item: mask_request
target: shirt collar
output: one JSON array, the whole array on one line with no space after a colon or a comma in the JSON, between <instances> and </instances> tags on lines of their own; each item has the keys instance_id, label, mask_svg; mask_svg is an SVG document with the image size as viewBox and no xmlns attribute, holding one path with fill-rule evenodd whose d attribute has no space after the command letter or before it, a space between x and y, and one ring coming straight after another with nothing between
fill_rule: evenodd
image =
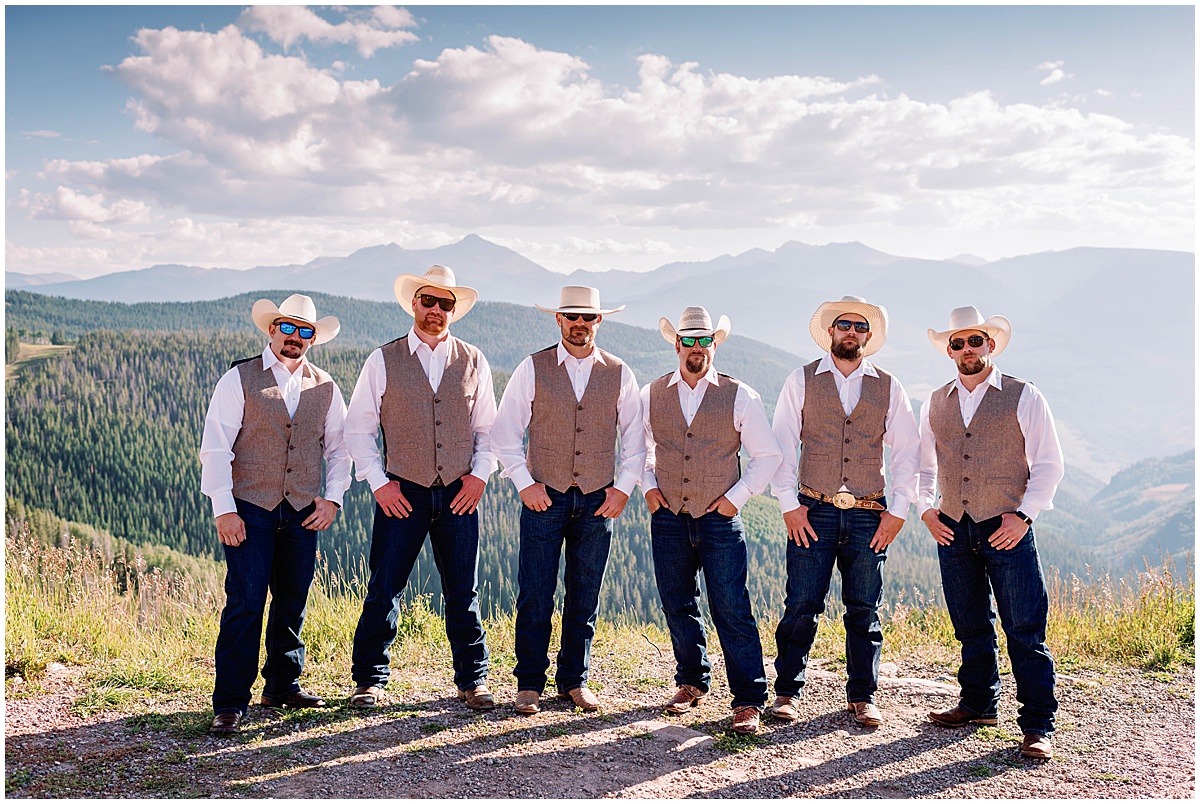
<instances>
[{"instance_id":1,"label":"shirt collar","mask_svg":"<svg viewBox=\"0 0 1200 804\"><path fill-rule=\"evenodd\" d=\"M1002 374L996 365L993 363L991 372L985 381L981 386L977 386L976 391L983 385L989 385L994 387L998 390L1002 390ZM962 393L971 394L961 382L961 376L956 374L956 377L952 386L947 393L947 396L956 389L961 389Z\"/></svg>"},{"instance_id":2,"label":"shirt collar","mask_svg":"<svg viewBox=\"0 0 1200 804\"><path fill-rule=\"evenodd\" d=\"M589 359L593 359L603 365L607 365L599 349L594 346L591 354L583 358L576 358L569 353L561 341L557 344L557 361L559 365L563 364L565 360L569 358L577 362L581 363Z\"/></svg>"},{"instance_id":3,"label":"shirt collar","mask_svg":"<svg viewBox=\"0 0 1200 804\"><path fill-rule=\"evenodd\" d=\"M282 362L275 354L268 343L262 355L264 370L271 370L274 366L278 364L286 371L286 367ZM301 357L298 370L302 372L307 363L306 355Z\"/></svg>"},{"instance_id":4,"label":"shirt collar","mask_svg":"<svg viewBox=\"0 0 1200 804\"><path fill-rule=\"evenodd\" d=\"M711 364L709 370L701 377L701 381L704 381L713 386L719 386L718 374ZM677 368L668 382L668 386L674 385L682 381L681 371Z\"/></svg>"},{"instance_id":5,"label":"shirt collar","mask_svg":"<svg viewBox=\"0 0 1200 804\"><path fill-rule=\"evenodd\" d=\"M410 329L407 337L410 354L415 354L422 344L429 348L418 336L415 331L415 324ZM449 341L449 333L438 342L437 347L433 347L430 351L437 351L435 350L442 347Z\"/></svg>"},{"instance_id":6,"label":"shirt collar","mask_svg":"<svg viewBox=\"0 0 1200 804\"><path fill-rule=\"evenodd\" d=\"M864 358L858 367L846 378L848 379L860 374L865 376L878 377L878 373L873 364L868 360ZM832 354L828 352L823 356L814 373L818 374L832 371L836 369Z\"/></svg>"}]
</instances>

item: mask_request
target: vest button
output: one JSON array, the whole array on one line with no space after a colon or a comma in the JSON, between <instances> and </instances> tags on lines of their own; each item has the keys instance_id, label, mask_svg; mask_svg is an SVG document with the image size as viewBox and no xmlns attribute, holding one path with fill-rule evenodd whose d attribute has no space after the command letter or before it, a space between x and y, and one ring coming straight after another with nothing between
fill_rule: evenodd
<instances>
[{"instance_id":1,"label":"vest button","mask_svg":"<svg viewBox=\"0 0 1200 804\"><path fill-rule=\"evenodd\" d=\"M690 482L688 478L683 478L683 481L681 482L685 483L685 484Z\"/></svg>"},{"instance_id":2,"label":"vest button","mask_svg":"<svg viewBox=\"0 0 1200 804\"><path fill-rule=\"evenodd\" d=\"M843 482L849 482L849 478L847 477L843 477Z\"/></svg>"},{"instance_id":3,"label":"vest button","mask_svg":"<svg viewBox=\"0 0 1200 804\"><path fill-rule=\"evenodd\" d=\"M577 427L576 430L577 433L581 433L583 432L583 428Z\"/></svg>"},{"instance_id":4,"label":"vest button","mask_svg":"<svg viewBox=\"0 0 1200 804\"><path fill-rule=\"evenodd\" d=\"M690 432L686 432L688 433L686 434L688 438L692 438L693 436L694 435Z\"/></svg>"},{"instance_id":5,"label":"vest button","mask_svg":"<svg viewBox=\"0 0 1200 804\"><path fill-rule=\"evenodd\" d=\"M689 498L687 496L683 496L682 499L683 502L687 502Z\"/></svg>"},{"instance_id":6,"label":"vest button","mask_svg":"<svg viewBox=\"0 0 1200 804\"><path fill-rule=\"evenodd\" d=\"M685 462L686 461L690 460L690 456L686 455L684 457Z\"/></svg>"},{"instance_id":7,"label":"vest button","mask_svg":"<svg viewBox=\"0 0 1200 804\"><path fill-rule=\"evenodd\" d=\"M969 460L971 456L964 454L963 458L965 459L963 460Z\"/></svg>"},{"instance_id":8,"label":"vest button","mask_svg":"<svg viewBox=\"0 0 1200 804\"><path fill-rule=\"evenodd\" d=\"M843 459L844 463L848 463L850 462L850 458L847 457Z\"/></svg>"},{"instance_id":9,"label":"vest button","mask_svg":"<svg viewBox=\"0 0 1200 804\"><path fill-rule=\"evenodd\" d=\"M436 403L434 404L440 404L440 399L435 398L434 402Z\"/></svg>"},{"instance_id":10,"label":"vest button","mask_svg":"<svg viewBox=\"0 0 1200 804\"><path fill-rule=\"evenodd\" d=\"M965 435L966 438L968 438L972 437L972 434L970 432L966 432Z\"/></svg>"},{"instance_id":11,"label":"vest button","mask_svg":"<svg viewBox=\"0 0 1200 804\"><path fill-rule=\"evenodd\" d=\"M574 472L573 475L575 477L579 477L580 475L580 473L578 472Z\"/></svg>"},{"instance_id":12,"label":"vest button","mask_svg":"<svg viewBox=\"0 0 1200 804\"><path fill-rule=\"evenodd\" d=\"M437 468L439 472L443 470L443 466L439 465L438 466Z\"/></svg>"},{"instance_id":13,"label":"vest button","mask_svg":"<svg viewBox=\"0 0 1200 804\"><path fill-rule=\"evenodd\" d=\"M438 421L435 421L435 426L439 426L441 425L441 421L440 420L436 420Z\"/></svg>"},{"instance_id":14,"label":"vest button","mask_svg":"<svg viewBox=\"0 0 1200 804\"><path fill-rule=\"evenodd\" d=\"M286 471L287 473L291 473L293 471L292 468L287 468Z\"/></svg>"},{"instance_id":15,"label":"vest button","mask_svg":"<svg viewBox=\"0 0 1200 804\"><path fill-rule=\"evenodd\" d=\"M292 426L292 424L291 423L287 423L285 426L290 429Z\"/></svg>"},{"instance_id":16,"label":"vest button","mask_svg":"<svg viewBox=\"0 0 1200 804\"><path fill-rule=\"evenodd\" d=\"M295 448L295 446L291 444L289 444L289 450L294 450Z\"/></svg>"},{"instance_id":17,"label":"vest button","mask_svg":"<svg viewBox=\"0 0 1200 804\"><path fill-rule=\"evenodd\" d=\"M847 418L846 423L848 425L852 424L852 420Z\"/></svg>"},{"instance_id":18,"label":"vest button","mask_svg":"<svg viewBox=\"0 0 1200 804\"><path fill-rule=\"evenodd\" d=\"M436 446L439 449L441 449L443 445L441 443L437 443Z\"/></svg>"},{"instance_id":19,"label":"vest button","mask_svg":"<svg viewBox=\"0 0 1200 804\"><path fill-rule=\"evenodd\" d=\"M851 439L850 438L846 438L843 442L847 444L851 443Z\"/></svg>"},{"instance_id":20,"label":"vest button","mask_svg":"<svg viewBox=\"0 0 1200 804\"><path fill-rule=\"evenodd\" d=\"M577 456L581 456L582 454L582 452L580 451L576 451L575 454Z\"/></svg>"},{"instance_id":21,"label":"vest button","mask_svg":"<svg viewBox=\"0 0 1200 804\"><path fill-rule=\"evenodd\" d=\"M964 477L963 480L963 482L969 482L969 477Z\"/></svg>"},{"instance_id":22,"label":"vest button","mask_svg":"<svg viewBox=\"0 0 1200 804\"><path fill-rule=\"evenodd\" d=\"M585 407L581 404L577 405L577 411L582 411L584 408Z\"/></svg>"},{"instance_id":23,"label":"vest button","mask_svg":"<svg viewBox=\"0 0 1200 804\"><path fill-rule=\"evenodd\" d=\"M969 504L969 501L967 500L962 500L962 505L965 506Z\"/></svg>"}]
</instances>

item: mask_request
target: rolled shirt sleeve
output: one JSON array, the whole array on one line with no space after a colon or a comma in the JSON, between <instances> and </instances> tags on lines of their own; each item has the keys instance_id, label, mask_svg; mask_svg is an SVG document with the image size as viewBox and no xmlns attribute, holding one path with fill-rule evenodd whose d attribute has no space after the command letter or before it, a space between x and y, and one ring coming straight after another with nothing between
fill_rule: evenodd
<instances>
[{"instance_id":1,"label":"rolled shirt sleeve","mask_svg":"<svg viewBox=\"0 0 1200 804\"><path fill-rule=\"evenodd\" d=\"M232 465L234 458L233 447L242 426L244 411L244 395L238 370L232 367L218 381L206 414L200 451L201 469L201 491L210 498L214 517L236 511L236 502L233 496Z\"/></svg>"},{"instance_id":2,"label":"rolled shirt sleeve","mask_svg":"<svg viewBox=\"0 0 1200 804\"><path fill-rule=\"evenodd\" d=\"M381 349L376 349L368 357L358 378L346 413L344 433L345 444L356 470L357 479L368 483L373 493L389 481L380 454L378 440L381 400L386 388L386 369Z\"/></svg>"}]
</instances>

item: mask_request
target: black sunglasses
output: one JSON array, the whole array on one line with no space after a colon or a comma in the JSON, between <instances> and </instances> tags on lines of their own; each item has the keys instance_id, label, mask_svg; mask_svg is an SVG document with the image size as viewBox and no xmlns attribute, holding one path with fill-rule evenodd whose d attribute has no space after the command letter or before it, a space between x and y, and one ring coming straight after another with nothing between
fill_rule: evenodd
<instances>
[{"instance_id":1,"label":"black sunglasses","mask_svg":"<svg viewBox=\"0 0 1200 804\"><path fill-rule=\"evenodd\" d=\"M839 319L834 322L834 326L840 331L845 332L849 332L852 326L856 333L862 334L870 331L870 324L867 322L852 322L848 320Z\"/></svg>"},{"instance_id":2,"label":"black sunglasses","mask_svg":"<svg viewBox=\"0 0 1200 804\"><path fill-rule=\"evenodd\" d=\"M715 339L711 336L694 337L690 336L680 336L679 340L682 346L686 348L691 348L698 344L703 348L707 348L712 346Z\"/></svg>"},{"instance_id":3,"label":"black sunglasses","mask_svg":"<svg viewBox=\"0 0 1200 804\"><path fill-rule=\"evenodd\" d=\"M959 351L963 349L965 345L969 345L973 348L979 348L983 346L988 339L980 335L972 335L965 339L959 338L954 338L949 341L949 345L952 351Z\"/></svg>"},{"instance_id":4,"label":"black sunglasses","mask_svg":"<svg viewBox=\"0 0 1200 804\"><path fill-rule=\"evenodd\" d=\"M563 317L569 321L575 322L581 319L585 322L589 323L594 321L599 317L598 314L592 313L560 313Z\"/></svg>"},{"instance_id":5,"label":"black sunglasses","mask_svg":"<svg viewBox=\"0 0 1200 804\"><path fill-rule=\"evenodd\" d=\"M290 335L298 333L300 338L304 340L309 340L313 338L315 334L315 328L307 326L299 326L293 323L287 322L278 322L276 325L280 331L285 335Z\"/></svg>"},{"instance_id":6,"label":"black sunglasses","mask_svg":"<svg viewBox=\"0 0 1200 804\"><path fill-rule=\"evenodd\" d=\"M419 297L422 305L426 308L431 308L438 306L445 312L449 312L454 309L456 302L454 298L448 299L438 297L428 294L421 294Z\"/></svg>"}]
</instances>

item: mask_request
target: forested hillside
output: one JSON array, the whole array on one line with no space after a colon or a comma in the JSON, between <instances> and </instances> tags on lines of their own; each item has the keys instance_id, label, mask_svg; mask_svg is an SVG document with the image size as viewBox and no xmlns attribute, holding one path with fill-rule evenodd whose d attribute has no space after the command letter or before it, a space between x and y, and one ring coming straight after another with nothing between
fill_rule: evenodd
<instances>
[{"instance_id":1,"label":"forested hillside","mask_svg":"<svg viewBox=\"0 0 1200 804\"><path fill-rule=\"evenodd\" d=\"M6 387L7 494L24 507L95 527L136 545L158 544L194 556L220 559L222 554L213 529L209 504L200 492L198 452L203 418L213 386L232 360L260 352L263 341L259 334L197 331L161 333L87 332L70 353L32 365ZM650 558L648 516L638 493L616 523L614 545L601 609L606 617L661 621ZM515 595L519 500L510 482L496 476L489 483L482 507L481 589L488 613L510 607ZM757 496L743 510L751 552L751 595L760 613L773 613L783 602L785 541L776 502ZM374 503L365 484L354 483L334 527L320 535L320 548L336 571L363 578ZM886 572L887 594L894 602L903 588L911 601L914 586L929 600L940 598L935 545L914 515L891 550ZM312 351L313 360L330 371L348 397L368 348L339 346L337 341ZM1045 562L1065 573L1084 574L1089 555L1057 538L1048 513L1038 535ZM436 570L426 551L408 593L438 593ZM507 376L497 371L498 385Z\"/></svg>"}]
</instances>

